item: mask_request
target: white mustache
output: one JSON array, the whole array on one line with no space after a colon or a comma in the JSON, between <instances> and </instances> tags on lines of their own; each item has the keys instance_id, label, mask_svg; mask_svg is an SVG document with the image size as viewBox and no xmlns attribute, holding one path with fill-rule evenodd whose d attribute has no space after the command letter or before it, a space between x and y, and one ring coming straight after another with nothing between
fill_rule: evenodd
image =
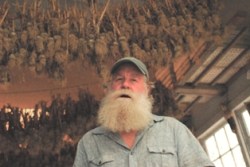
<instances>
[{"instance_id":1,"label":"white mustache","mask_svg":"<svg viewBox=\"0 0 250 167\"><path fill-rule=\"evenodd\" d=\"M122 90L118 90L110 92L111 93L107 96L110 96L111 99L115 100L119 98L129 98L134 99L136 98L136 94L133 92L129 90L123 89Z\"/></svg>"}]
</instances>

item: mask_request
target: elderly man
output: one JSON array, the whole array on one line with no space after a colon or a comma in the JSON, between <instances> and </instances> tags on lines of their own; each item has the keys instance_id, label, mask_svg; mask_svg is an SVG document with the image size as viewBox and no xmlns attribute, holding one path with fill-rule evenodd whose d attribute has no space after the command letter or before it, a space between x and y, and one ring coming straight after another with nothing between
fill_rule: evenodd
<instances>
[{"instance_id":1,"label":"elderly man","mask_svg":"<svg viewBox=\"0 0 250 167\"><path fill-rule=\"evenodd\" d=\"M74 163L74 167L93 167L97 166L116 167L205 167L214 166L196 139L185 125L173 118L153 115L152 112L152 101L149 97L150 88L148 83L149 79L148 71L145 65L138 59L131 57L126 57L117 61L111 69L111 75L112 79L110 84L108 93L101 103L98 115L98 121L100 126L86 133L80 140L78 144L76 155Z\"/></svg>"}]
</instances>

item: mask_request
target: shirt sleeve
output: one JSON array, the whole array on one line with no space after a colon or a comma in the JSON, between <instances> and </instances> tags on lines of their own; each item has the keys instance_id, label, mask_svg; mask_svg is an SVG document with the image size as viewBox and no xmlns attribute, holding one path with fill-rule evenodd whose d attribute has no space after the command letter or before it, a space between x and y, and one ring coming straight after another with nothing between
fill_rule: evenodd
<instances>
[{"instance_id":1,"label":"shirt sleeve","mask_svg":"<svg viewBox=\"0 0 250 167\"><path fill-rule=\"evenodd\" d=\"M88 164L87 156L85 150L83 139L82 139L78 142L76 154L74 162L73 167L86 167L90 166Z\"/></svg>"},{"instance_id":2,"label":"shirt sleeve","mask_svg":"<svg viewBox=\"0 0 250 167\"><path fill-rule=\"evenodd\" d=\"M176 127L175 125L176 130L175 137L177 141L176 143L177 145L177 151L179 162L179 166L182 167L214 167L214 165L209 159L206 153L202 147L201 146L199 142L191 132L185 125L180 122L176 122Z\"/></svg>"}]
</instances>

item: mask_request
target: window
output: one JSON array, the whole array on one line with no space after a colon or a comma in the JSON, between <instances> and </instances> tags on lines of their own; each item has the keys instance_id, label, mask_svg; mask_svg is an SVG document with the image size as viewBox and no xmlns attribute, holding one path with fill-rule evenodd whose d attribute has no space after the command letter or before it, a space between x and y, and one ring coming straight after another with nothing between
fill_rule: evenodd
<instances>
[{"instance_id":1,"label":"window","mask_svg":"<svg viewBox=\"0 0 250 167\"><path fill-rule=\"evenodd\" d=\"M248 111L249 110L244 109L246 110L239 111L237 114L237 118L239 123L239 125L242 135L243 139L246 146L246 148L250 154L250 115Z\"/></svg>"},{"instance_id":2,"label":"window","mask_svg":"<svg viewBox=\"0 0 250 167\"><path fill-rule=\"evenodd\" d=\"M247 136L250 137L250 115L248 111L246 110L242 112L242 117L245 129L247 133Z\"/></svg>"},{"instance_id":3,"label":"window","mask_svg":"<svg viewBox=\"0 0 250 167\"><path fill-rule=\"evenodd\" d=\"M246 167L246 166L242 153L236 134L233 133L229 125L229 124L226 123L219 129L205 139L204 143L208 154L210 158L214 163L216 167Z\"/></svg>"}]
</instances>

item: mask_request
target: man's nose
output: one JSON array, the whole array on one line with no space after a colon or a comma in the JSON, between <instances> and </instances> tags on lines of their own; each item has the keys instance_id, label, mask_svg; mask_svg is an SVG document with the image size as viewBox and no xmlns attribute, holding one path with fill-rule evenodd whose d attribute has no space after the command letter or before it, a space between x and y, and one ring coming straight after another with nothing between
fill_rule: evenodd
<instances>
[{"instance_id":1,"label":"man's nose","mask_svg":"<svg viewBox=\"0 0 250 167\"><path fill-rule=\"evenodd\" d=\"M121 86L122 86L123 89L129 89L130 87L130 85L129 80L124 79Z\"/></svg>"}]
</instances>

